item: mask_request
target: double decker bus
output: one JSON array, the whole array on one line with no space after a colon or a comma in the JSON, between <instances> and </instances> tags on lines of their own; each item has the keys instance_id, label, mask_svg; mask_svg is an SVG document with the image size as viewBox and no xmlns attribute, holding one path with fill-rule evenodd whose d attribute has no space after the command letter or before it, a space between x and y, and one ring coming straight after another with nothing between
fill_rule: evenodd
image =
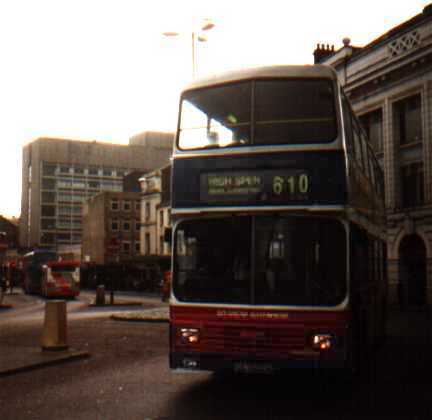
<instances>
[{"instance_id":1,"label":"double decker bus","mask_svg":"<svg viewBox=\"0 0 432 420\"><path fill-rule=\"evenodd\" d=\"M37 248L30 252L29 252L22 257L19 263L21 272L23 289L26 294L41 294L42 290L42 280L44 275L43 266L49 261L54 261L58 259L57 252L47 249Z\"/></svg>"},{"instance_id":2,"label":"double decker bus","mask_svg":"<svg viewBox=\"0 0 432 420\"><path fill-rule=\"evenodd\" d=\"M338 81L334 70L325 66L274 66L232 72L192 82L181 94L178 127L172 162L172 284L170 298L170 367L174 370L232 370L242 372L265 372L293 368L340 368L347 371L358 370L364 355L370 354L385 334L386 308L386 258L383 174L363 131Z\"/></svg>"},{"instance_id":3,"label":"double decker bus","mask_svg":"<svg viewBox=\"0 0 432 420\"><path fill-rule=\"evenodd\" d=\"M59 261L48 261L42 268L43 275L42 273L41 295L48 298L53 297L65 297L74 298L80 294L80 261L74 260L63 260Z\"/></svg>"}]
</instances>

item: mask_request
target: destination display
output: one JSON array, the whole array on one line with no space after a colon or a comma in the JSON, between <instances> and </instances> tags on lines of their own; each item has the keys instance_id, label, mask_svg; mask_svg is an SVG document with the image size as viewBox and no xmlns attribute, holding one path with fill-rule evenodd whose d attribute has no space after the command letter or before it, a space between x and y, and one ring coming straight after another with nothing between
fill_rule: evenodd
<instances>
[{"instance_id":1,"label":"destination display","mask_svg":"<svg viewBox=\"0 0 432 420\"><path fill-rule=\"evenodd\" d=\"M337 151L324 152L284 152L268 154L257 154L223 157L219 156L187 157L174 159L172 169L172 209L178 209L256 206L296 206L343 205L347 203L347 180L345 156L343 152Z\"/></svg>"},{"instance_id":2,"label":"destination display","mask_svg":"<svg viewBox=\"0 0 432 420\"><path fill-rule=\"evenodd\" d=\"M311 189L311 182L310 175L304 170L265 170L259 171L213 173L201 174L201 201L210 202L230 202L267 201L271 202L276 201L302 201L308 199Z\"/></svg>"},{"instance_id":3,"label":"destination display","mask_svg":"<svg viewBox=\"0 0 432 420\"><path fill-rule=\"evenodd\" d=\"M208 186L207 191L209 195L232 194L253 194L262 192L263 188L263 177L256 175L208 175L207 180Z\"/></svg>"}]
</instances>

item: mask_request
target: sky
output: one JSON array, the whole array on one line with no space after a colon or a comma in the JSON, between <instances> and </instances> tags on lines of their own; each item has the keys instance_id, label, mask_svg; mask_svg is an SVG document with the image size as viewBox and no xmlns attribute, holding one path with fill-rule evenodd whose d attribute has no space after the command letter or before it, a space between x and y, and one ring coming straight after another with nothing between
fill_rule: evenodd
<instances>
[{"instance_id":1,"label":"sky","mask_svg":"<svg viewBox=\"0 0 432 420\"><path fill-rule=\"evenodd\" d=\"M195 59L197 77L233 69L276 64L313 64L313 52L318 42L341 48L343 37L349 37L353 46L364 46L395 26L419 13L432 0L306 0L295 2L290 0L257 2L238 0L160 0L156 1L132 0L1 0L0 5L0 215L19 216L21 195L21 158L23 145L42 136L125 143L133 135L146 130L174 131L180 90L192 78L192 32L198 33L205 19L210 19L215 26L205 34L208 42L197 43ZM167 37L161 34L168 31L180 33L175 37Z\"/></svg>"}]
</instances>

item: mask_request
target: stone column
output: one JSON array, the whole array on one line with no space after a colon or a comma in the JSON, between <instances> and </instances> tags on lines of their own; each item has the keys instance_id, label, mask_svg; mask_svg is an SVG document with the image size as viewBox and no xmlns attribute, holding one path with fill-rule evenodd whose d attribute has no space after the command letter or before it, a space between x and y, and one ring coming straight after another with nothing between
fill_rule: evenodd
<instances>
[{"instance_id":1,"label":"stone column","mask_svg":"<svg viewBox=\"0 0 432 420\"><path fill-rule=\"evenodd\" d=\"M395 144L395 137L393 131L393 118L392 105L388 99L385 98L383 110L383 139L384 161L385 188L386 198L386 207L389 209L394 209L398 203L399 178L397 160L397 147Z\"/></svg>"},{"instance_id":2,"label":"stone column","mask_svg":"<svg viewBox=\"0 0 432 420\"><path fill-rule=\"evenodd\" d=\"M397 148L395 144L395 137L393 133L393 118L392 105L387 97L384 102L383 111L383 139L384 161L385 190L386 204L386 208L392 212L397 205L397 189L399 185L397 158ZM387 263L388 289L388 300L389 304L398 304L397 288L399 279L399 263L397 253L394 256L393 248L397 230L394 226L391 230L387 222L388 233L387 234L388 265Z\"/></svg>"},{"instance_id":3,"label":"stone column","mask_svg":"<svg viewBox=\"0 0 432 420\"><path fill-rule=\"evenodd\" d=\"M428 305L432 304L432 258L429 256L426 260L426 301ZM432 243L431 239L429 243Z\"/></svg>"},{"instance_id":4,"label":"stone column","mask_svg":"<svg viewBox=\"0 0 432 420\"><path fill-rule=\"evenodd\" d=\"M422 116L423 156L424 178L424 192L425 204L432 204L432 116L430 115L432 111L432 80L429 80L424 83L422 94ZM432 304L432 256L430 251L432 248L432 229L431 218L427 218L426 226L424 226L424 229L427 233L429 243L425 244L427 249L426 268L426 300L428 304Z\"/></svg>"},{"instance_id":5,"label":"stone column","mask_svg":"<svg viewBox=\"0 0 432 420\"><path fill-rule=\"evenodd\" d=\"M393 305L397 305L399 302L398 294L399 274L399 259L389 258L387 264L388 272L387 270L388 282L388 304Z\"/></svg>"},{"instance_id":6,"label":"stone column","mask_svg":"<svg viewBox=\"0 0 432 420\"><path fill-rule=\"evenodd\" d=\"M388 294L388 303L393 305L398 304L399 300L398 296L399 274L399 251L396 245L400 232L400 228L398 227L398 223L393 222L393 226L387 228L387 258Z\"/></svg>"},{"instance_id":7,"label":"stone column","mask_svg":"<svg viewBox=\"0 0 432 420\"><path fill-rule=\"evenodd\" d=\"M425 203L432 203L432 180L431 182L432 174L432 119L431 115L432 109L432 81L426 81L423 86L421 103L422 109L422 126L423 148L424 185L424 193Z\"/></svg>"}]
</instances>

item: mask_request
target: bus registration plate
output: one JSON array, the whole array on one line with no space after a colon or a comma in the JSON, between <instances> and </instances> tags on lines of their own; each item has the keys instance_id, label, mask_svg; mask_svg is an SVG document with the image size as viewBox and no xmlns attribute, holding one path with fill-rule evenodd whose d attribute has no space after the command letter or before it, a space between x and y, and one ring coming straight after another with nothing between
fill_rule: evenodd
<instances>
[{"instance_id":1,"label":"bus registration plate","mask_svg":"<svg viewBox=\"0 0 432 420\"><path fill-rule=\"evenodd\" d=\"M235 372L244 373L266 373L271 374L274 370L273 365L269 363L251 362L235 362L234 365L234 370Z\"/></svg>"}]
</instances>

